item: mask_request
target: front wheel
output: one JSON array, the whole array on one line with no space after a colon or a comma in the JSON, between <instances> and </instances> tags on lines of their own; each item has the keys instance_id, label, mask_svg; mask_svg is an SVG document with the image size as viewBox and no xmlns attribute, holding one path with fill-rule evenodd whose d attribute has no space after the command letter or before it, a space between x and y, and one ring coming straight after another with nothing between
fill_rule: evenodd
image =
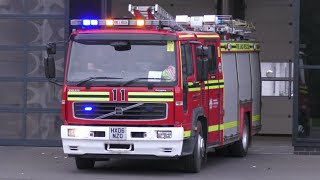
<instances>
[{"instance_id":1,"label":"front wheel","mask_svg":"<svg viewBox=\"0 0 320 180\"><path fill-rule=\"evenodd\" d=\"M84 169L90 169L94 168L95 162L94 160L90 159L76 157L75 160L77 168L81 170Z\"/></svg>"},{"instance_id":2,"label":"front wheel","mask_svg":"<svg viewBox=\"0 0 320 180\"><path fill-rule=\"evenodd\" d=\"M247 155L249 144L250 131L249 128L249 120L247 116L245 116L245 119L243 128L242 139L241 139L230 146L230 153L232 156L239 157L245 157Z\"/></svg>"},{"instance_id":3,"label":"front wheel","mask_svg":"<svg viewBox=\"0 0 320 180\"><path fill-rule=\"evenodd\" d=\"M193 154L188 156L184 157L184 168L186 172L191 173L196 173L200 172L202 164L205 162L206 158L206 141L205 137L206 137L202 128L202 125L200 121L197 122L197 127L198 131L195 136L195 144L193 152Z\"/></svg>"}]
</instances>

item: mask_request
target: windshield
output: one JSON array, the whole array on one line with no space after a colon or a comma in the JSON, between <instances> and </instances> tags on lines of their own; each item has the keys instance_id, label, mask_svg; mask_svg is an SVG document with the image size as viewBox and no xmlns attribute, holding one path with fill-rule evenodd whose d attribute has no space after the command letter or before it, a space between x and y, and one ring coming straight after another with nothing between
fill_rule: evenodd
<instances>
[{"instance_id":1,"label":"windshield","mask_svg":"<svg viewBox=\"0 0 320 180\"><path fill-rule=\"evenodd\" d=\"M102 83L105 85L119 83L124 84L129 81L133 83L126 83L129 85L141 85L141 83L152 82L157 83L157 85L172 85L177 81L175 48L174 41L122 41L87 41L73 42L70 57L67 76L68 83L74 83L76 84L86 79L93 78L94 85L98 85ZM94 78L96 77L112 77L110 78Z\"/></svg>"}]
</instances>

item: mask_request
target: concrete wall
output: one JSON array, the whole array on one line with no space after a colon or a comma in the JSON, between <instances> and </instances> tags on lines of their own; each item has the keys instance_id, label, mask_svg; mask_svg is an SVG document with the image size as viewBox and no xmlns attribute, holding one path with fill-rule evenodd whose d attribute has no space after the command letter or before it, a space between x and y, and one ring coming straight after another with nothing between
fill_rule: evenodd
<instances>
[{"instance_id":1,"label":"concrete wall","mask_svg":"<svg viewBox=\"0 0 320 180\"><path fill-rule=\"evenodd\" d=\"M293 41L294 31L293 26L289 24L292 23L294 16L293 8L291 5L293 0L247 0L246 16L246 20L254 22L256 25L256 31L254 35L261 43L262 52L261 53L261 57L262 61L271 62L288 62L289 59L293 60L294 52L294 46Z\"/></svg>"},{"instance_id":2,"label":"concrete wall","mask_svg":"<svg viewBox=\"0 0 320 180\"><path fill-rule=\"evenodd\" d=\"M254 22L256 25L256 31L252 36L261 42L261 61L267 63L288 63L289 61L294 59L294 46L293 42L294 34L294 29L292 25L294 16L293 0L247 0L246 16L246 20ZM262 98L262 129L261 133L266 134L292 134L292 100L290 100L285 96L271 96ZM271 82L270 80L265 82Z\"/></svg>"},{"instance_id":3,"label":"concrete wall","mask_svg":"<svg viewBox=\"0 0 320 180\"><path fill-rule=\"evenodd\" d=\"M130 13L128 11L128 4L137 5L151 5L158 4L168 11L173 16L181 14L186 15L196 15L211 14L215 14L216 12L216 0L147 0L149 1L143 0L112 0L112 17L121 17L125 16L132 17Z\"/></svg>"}]
</instances>

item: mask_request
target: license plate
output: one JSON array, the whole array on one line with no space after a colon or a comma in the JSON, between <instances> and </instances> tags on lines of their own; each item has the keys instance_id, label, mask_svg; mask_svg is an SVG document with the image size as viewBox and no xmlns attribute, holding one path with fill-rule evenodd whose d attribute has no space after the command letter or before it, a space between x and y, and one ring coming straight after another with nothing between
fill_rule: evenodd
<instances>
[{"instance_id":1,"label":"license plate","mask_svg":"<svg viewBox=\"0 0 320 180\"><path fill-rule=\"evenodd\" d=\"M124 127L110 127L110 128L109 134L110 140L126 140L126 128Z\"/></svg>"}]
</instances>

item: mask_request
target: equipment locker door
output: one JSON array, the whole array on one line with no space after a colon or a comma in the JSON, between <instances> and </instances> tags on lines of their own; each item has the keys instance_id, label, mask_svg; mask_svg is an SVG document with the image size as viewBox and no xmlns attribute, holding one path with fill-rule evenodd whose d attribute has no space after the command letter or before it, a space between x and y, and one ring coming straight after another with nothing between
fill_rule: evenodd
<instances>
[{"instance_id":1,"label":"equipment locker door","mask_svg":"<svg viewBox=\"0 0 320 180\"><path fill-rule=\"evenodd\" d=\"M205 102L206 106L205 110L207 111L208 117L208 139L209 145L219 143L220 135L219 130L220 132L220 127L221 119L219 111L221 107L220 106L222 91L220 81L218 66L218 49L217 44L215 40L209 40L211 41L206 41L205 40L204 45L208 47L209 52L208 53L209 67L208 80L205 84Z\"/></svg>"}]
</instances>

